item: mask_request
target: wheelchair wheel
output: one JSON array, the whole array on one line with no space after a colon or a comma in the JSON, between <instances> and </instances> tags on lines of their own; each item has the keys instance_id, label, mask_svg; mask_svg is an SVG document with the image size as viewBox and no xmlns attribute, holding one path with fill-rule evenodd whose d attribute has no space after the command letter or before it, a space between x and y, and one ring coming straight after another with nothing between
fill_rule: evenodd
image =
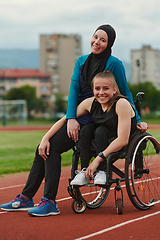
<instances>
[{"instance_id":1,"label":"wheelchair wheel","mask_svg":"<svg viewBox=\"0 0 160 240\"><path fill-rule=\"evenodd\" d=\"M123 203L121 198L117 198L116 201L117 214L123 214Z\"/></svg>"},{"instance_id":2,"label":"wheelchair wheel","mask_svg":"<svg viewBox=\"0 0 160 240\"><path fill-rule=\"evenodd\" d=\"M76 195L79 196L77 197L84 200L86 204L87 208L92 209L100 207L104 202L106 199L108 195L110 190L110 186L106 187L94 185L93 179L92 181L91 179L90 183L82 186L77 186L75 187L76 191ZM74 152L72 160L71 176L72 180L75 176L75 171L78 170L79 154L78 150ZM94 150L92 154L91 152L91 158L96 156ZM112 171L110 171L110 177L112 177Z\"/></svg>"},{"instance_id":3,"label":"wheelchair wheel","mask_svg":"<svg viewBox=\"0 0 160 240\"><path fill-rule=\"evenodd\" d=\"M128 195L132 203L137 209L142 210L146 210L155 204L160 202L160 145L154 137L147 133L141 133L136 136L132 141L129 147L127 155L126 166L125 164L126 186Z\"/></svg>"},{"instance_id":4,"label":"wheelchair wheel","mask_svg":"<svg viewBox=\"0 0 160 240\"><path fill-rule=\"evenodd\" d=\"M78 187L80 196L85 200L87 208L92 209L98 208L99 207L103 204L106 199L108 195L110 190L110 185L108 188L104 188L100 186L94 185L93 180L90 180L92 181L88 184L83 186L80 186Z\"/></svg>"},{"instance_id":5,"label":"wheelchair wheel","mask_svg":"<svg viewBox=\"0 0 160 240\"><path fill-rule=\"evenodd\" d=\"M72 209L74 212L79 214L84 212L86 209L86 204L84 200L83 200L79 202L77 200L73 200L72 205Z\"/></svg>"}]
</instances>

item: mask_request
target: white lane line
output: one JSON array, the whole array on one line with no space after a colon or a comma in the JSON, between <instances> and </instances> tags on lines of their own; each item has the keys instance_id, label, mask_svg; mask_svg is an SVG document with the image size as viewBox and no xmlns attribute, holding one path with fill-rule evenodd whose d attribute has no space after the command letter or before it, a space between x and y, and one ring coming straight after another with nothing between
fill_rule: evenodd
<instances>
[{"instance_id":1,"label":"white lane line","mask_svg":"<svg viewBox=\"0 0 160 240\"><path fill-rule=\"evenodd\" d=\"M7 213L7 211L2 211L4 212L0 212L0 214Z\"/></svg>"},{"instance_id":2,"label":"white lane line","mask_svg":"<svg viewBox=\"0 0 160 240\"><path fill-rule=\"evenodd\" d=\"M6 190L6 189L10 189L11 188L21 187L24 186L25 184L13 185L13 186L1 187L0 190ZM63 178L61 178L61 180L67 179L63 177ZM41 182L44 183L44 181ZM68 179L68 178L67 178Z\"/></svg>"},{"instance_id":3,"label":"white lane line","mask_svg":"<svg viewBox=\"0 0 160 240\"><path fill-rule=\"evenodd\" d=\"M102 230L94 233L92 234L87 235L79 238L73 239L76 240L82 240L96 236L104 233L118 228L134 222L142 220L156 215L160 214L160 211L157 211L157 212L150 214L146 215L142 217L137 218L124 222L121 223L108 228Z\"/></svg>"},{"instance_id":4,"label":"white lane line","mask_svg":"<svg viewBox=\"0 0 160 240\"><path fill-rule=\"evenodd\" d=\"M21 185L16 185L5 187L1 187L0 190L4 190L12 188L21 187L25 185L26 184L19 184Z\"/></svg>"}]
</instances>

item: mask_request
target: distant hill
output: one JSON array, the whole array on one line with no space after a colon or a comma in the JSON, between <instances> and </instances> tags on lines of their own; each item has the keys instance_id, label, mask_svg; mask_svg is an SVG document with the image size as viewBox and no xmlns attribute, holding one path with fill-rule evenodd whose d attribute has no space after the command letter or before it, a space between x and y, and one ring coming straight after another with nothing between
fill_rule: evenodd
<instances>
[{"instance_id":1,"label":"distant hill","mask_svg":"<svg viewBox=\"0 0 160 240\"><path fill-rule=\"evenodd\" d=\"M39 50L33 49L35 50L26 49L28 50L20 49L0 49L0 69L6 68L5 69L11 68L10 69L16 68L19 69L25 69L29 68L34 69L39 69Z\"/></svg>"},{"instance_id":2,"label":"distant hill","mask_svg":"<svg viewBox=\"0 0 160 240\"><path fill-rule=\"evenodd\" d=\"M15 69L13 68L21 69L25 69L29 68L34 69L39 69L39 49L28 50L20 49L0 49L0 69ZM131 77L130 70L130 63L125 61L122 61L125 67L127 78L127 79L129 82Z\"/></svg>"}]
</instances>

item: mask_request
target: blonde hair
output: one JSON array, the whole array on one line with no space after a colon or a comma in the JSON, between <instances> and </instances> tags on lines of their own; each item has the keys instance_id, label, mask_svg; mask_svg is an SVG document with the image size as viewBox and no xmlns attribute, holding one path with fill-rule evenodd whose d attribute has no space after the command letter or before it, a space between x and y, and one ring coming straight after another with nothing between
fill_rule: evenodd
<instances>
[{"instance_id":1,"label":"blonde hair","mask_svg":"<svg viewBox=\"0 0 160 240\"><path fill-rule=\"evenodd\" d=\"M111 72L107 70L102 71L104 72L99 72L99 73L95 75L91 83L91 86L93 90L94 84L95 79L100 78L105 78L109 79L113 86L113 89L115 86L117 90L116 92L110 100L109 102L109 106L108 110L109 112L112 107L114 102L117 97L124 97L125 99L125 96L121 95L120 91L116 82L116 80L112 72Z\"/></svg>"}]
</instances>

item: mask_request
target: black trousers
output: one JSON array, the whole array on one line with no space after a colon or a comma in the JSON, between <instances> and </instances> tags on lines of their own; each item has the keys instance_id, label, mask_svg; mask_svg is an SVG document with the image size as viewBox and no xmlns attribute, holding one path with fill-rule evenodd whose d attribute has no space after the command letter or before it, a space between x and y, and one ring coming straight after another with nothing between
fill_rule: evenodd
<instances>
[{"instance_id":1,"label":"black trousers","mask_svg":"<svg viewBox=\"0 0 160 240\"><path fill-rule=\"evenodd\" d=\"M22 192L22 194L30 198L33 198L39 188L41 184L43 179L45 178L44 194L44 198L45 197L51 200L55 200L57 193L59 182L61 171L61 153L65 152L72 148L75 144L73 140L68 137L67 132L67 124L66 124L49 140L50 142L50 149L48 158L46 161L39 155L38 150L38 146L37 148L33 164L25 186Z\"/></svg>"},{"instance_id":2,"label":"black trousers","mask_svg":"<svg viewBox=\"0 0 160 240\"><path fill-rule=\"evenodd\" d=\"M86 168L88 167L90 159L90 154L89 152L91 139L95 139L96 154L106 149L110 143L110 142L116 138L115 134L106 127L104 126L98 126L98 127L94 124L89 124L84 126L83 127L80 131L79 147L80 149L81 167L81 169ZM102 161L99 166L98 169L99 170L104 170L105 166L105 161Z\"/></svg>"}]
</instances>

